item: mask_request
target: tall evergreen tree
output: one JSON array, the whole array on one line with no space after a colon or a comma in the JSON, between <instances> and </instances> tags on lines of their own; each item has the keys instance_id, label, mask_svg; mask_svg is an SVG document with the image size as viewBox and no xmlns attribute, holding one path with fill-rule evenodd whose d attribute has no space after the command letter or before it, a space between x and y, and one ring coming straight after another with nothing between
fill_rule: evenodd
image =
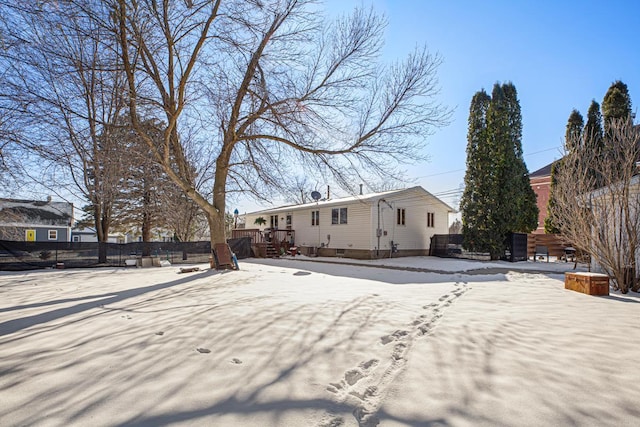
<instances>
[{"instance_id":1,"label":"tall evergreen tree","mask_svg":"<svg viewBox=\"0 0 640 427\"><path fill-rule=\"evenodd\" d=\"M607 134L613 120L618 119L629 119L631 115L631 101L627 85L621 81L616 81L610 86L605 95L602 104L602 110L604 121L604 126L605 134Z\"/></svg>"},{"instance_id":2,"label":"tall evergreen tree","mask_svg":"<svg viewBox=\"0 0 640 427\"><path fill-rule=\"evenodd\" d=\"M619 148L613 146L620 143L620 135L614 131L622 126L632 126L631 105L631 101L628 90L627 85L618 80L613 83L607 91L603 100L602 108L604 127L604 142L605 150L604 155L608 157L610 161L618 163L618 167L613 168L620 173L619 177L622 181L628 172L623 170L626 164L625 159L620 158L617 154ZM637 168L634 163L633 168Z\"/></svg>"},{"instance_id":3,"label":"tall evergreen tree","mask_svg":"<svg viewBox=\"0 0 640 427\"><path fill-rule=\"evenodd\" d=\"M498 195L497 199L497 221L503 225L501 231L505 241L510 232L529 232L537 228L538 211L536 203L536 196L530 184L528 171L523 158L522 145L522 121L521 110L515 86L511 83L506 83L501 86L496 84L493 91L492 104L496 109L490 108L487 115L487 120L494 151L494 158L497 162L494 167L497 174L497 187L495 191ZM497 255L503 254L505 248L504 242L496 242Z\"/></svg>"},{"instance_id":4,"label":"tall evergreen tree","mask_svg":"<svg viewBox=\"0 0 640 427\"><path fill-rule=\"evenodd\" d=\"M462 230L466 248L475 251L483 251L491 237L491 228L487 223L487 216L493 205L493 201L489 198L488 189L490 188L488 176L492 174L491 160L487 137L487 130L486 115L491 99L485 91L481 90L474 95L471 102L469 115L467 155L465 181L465 188L460 203L463 225Z\"/></svg>"},{"instance_id":5,"label":"tall evergreen tree","mask_svg":"<svg viewBox=\"0 0 640 427\"><path fill-rule=\"evenodd\" d=\"M603 136L602 116L600 110L600 105L594 100L592 100L587 115L587 121L584 130L585 141L588 141L588 145L587 149L601 151L604 145L603 140L604 134Z\"/></svg>"},{"instance_id":6,"label":"tall evergreen tree","mask_svg":"<svg viewBox=\"0 0 640 427\"><path fill-rule=\"evenodd\" d=\"M573 109L568 119L565 135L565 151L571 152L577 149L582 149L584 125L584 118L578 110ZM554 219L554 211L556 203L554 192L557 178L556 177L558 168L560 168L562 160L558 160L552 164L551 170L549 199L547 203L547 215L544 222L545 233L558 234L562 231L557 226Z\"/></svg>"},{"instance_id":7,"label":"tall evergreen tree","mask_svg":"<svg viewBox=\"0 0 640 427\"><path fill-rule=\"evenodd\" d=\"M484 110L484 127L476 128L477 116L473 101L469 120L470 126L468 152L476 154L475 158L469 155L467 161L468 167L465 179L466 185L475 185L474 189L465 188L464 201L460 206L463 211L463 233L470 233L465 235L465 247L476 251L489 252L494 260L504 254L509 233L514 232L529 232L536 228L538 212L535 195L529 183L528 172L522 156L522 120L520 107L515 86L509 82L503 85L495 84L490 101ZM482 162L480 168L474 161ZM475 198L465 196L475 193ZM477 128L481 131L471 133Z\"/></svg>"},{"instance_id":8,"label":"tall evergreen tree","mask_svg":"<svg viewBox=\"0 0 640 427\"><path fill-rule=\"evenodd\" d=\"M558 227L554 218L556 206L556 202L554 194L557 178L557 172L561 165L562 160L558 160L552 164L551 170L550 185L550 190L549 199L547 203L547 216L545 217L544 226L545 233L552 234L558 234L562 232Z\"/></svg>"},{"instance_id":9,"label":"tall evergreen tree","mask_svg":"<svg viewBox=\"0 0 640 427\"><path fill-rule=\"evenodd\" d=\"M584 126L584 121L583 117L579 111L575 109L573 109L570 115L566 126L565 139L565 150L568 151L575 149L578 144L580 144L582 134Z\"/></svg>"},{"instance_id":10,"label":"tall evergreen tree","mask_svg":"<svg viewBox=\"0 0 640 427\"><path fill-rule=\"evenodd\" d=\"M602 123L602 116L600 110L600 105L594 100L592 100L587 115L587 121L583 133L583 139L582 137L585 152L592 156L600 156L604 151L604 135ZM590 169L588 172L588 180L594 184L590 187L597 188L600 184L599 172L594 169Z\"/></svg>"}]
</instances>

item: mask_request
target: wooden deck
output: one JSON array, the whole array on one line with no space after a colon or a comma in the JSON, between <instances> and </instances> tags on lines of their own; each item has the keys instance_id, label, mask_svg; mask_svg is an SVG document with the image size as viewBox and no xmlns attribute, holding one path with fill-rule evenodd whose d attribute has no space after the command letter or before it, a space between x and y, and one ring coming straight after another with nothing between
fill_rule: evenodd
<instances>
[{"instance_id":1,"label":"wooden deck","mask_svg":"<svg viewBox=\"0 0 640 427\"><path fill-rule=\"evenodd\" d=\"M286 229L282 230L273 230L267 229L263 230L257 229L234 229L232 232L232 238L237 238L250 237L252 246L257 257L270 257L268 258L278 257L283 252L285 253L289 251L290 247L295 245L295 231Z\"/></svg>"}]
</instances>

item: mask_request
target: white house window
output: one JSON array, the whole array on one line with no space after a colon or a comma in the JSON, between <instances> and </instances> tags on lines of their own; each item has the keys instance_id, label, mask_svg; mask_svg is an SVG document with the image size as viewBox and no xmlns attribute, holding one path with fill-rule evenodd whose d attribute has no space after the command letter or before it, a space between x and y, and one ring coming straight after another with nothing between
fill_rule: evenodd
<instances>
[{"instance_id":1,"label":"white house window","mask_svg":"<svg viewBox=\"0 0 640 427\"><path fill-rule=\"evenodd\" d=\"M271 215L270 218L270 227L273 229L277 229L278 227L278 215Z\"/></svg>"},{"instance_id":2,"label":"white house window","mask_svg":"<svg viewBox=\"0 0 640 427\"><path fill-rule=\"evenodd\" d=\"M48 239L51 240L57 240L58 236L57 230L48 230Z\"/></svg>"},{"instance_id":3,"label":"white house window","mask_svg":"<svg viewBox=\"0 0 640 427\"><path fill-rule=\"evenodd\" d=\"M319 211L317 210L313 211L311 211L311 225L314 226L318 226L319 224Z\"/></svg>"},{"instance_id":4,"label":"white house window","mask_svg":"<svg viewBox=\"0 0 640 427\"><path fill-rule=\"evenodd\" d=\"M332 210L332 224L347 224L347 208L335 208L333 209Z\"/></svg>"},{"instance_id":5,"label":"white house window","mask_svg":"<svg viewBox=\"0 0 640 427\"><path fill-rule=\"evenodd\" d=\"M405 225L405 209L403 208L398 208L397 211L397 225Z\"/></svg>"},{"instance_id":6,"label":"white house window","mask_svg":"<svg viewBox=\"0 0 640 427\"><path fill-rule=\"evenodd\" d=\"M430 212L428 212L427 215L427 227L431 228L435 227L434 222L434 213Z\"/></svg>"}]
</instances>

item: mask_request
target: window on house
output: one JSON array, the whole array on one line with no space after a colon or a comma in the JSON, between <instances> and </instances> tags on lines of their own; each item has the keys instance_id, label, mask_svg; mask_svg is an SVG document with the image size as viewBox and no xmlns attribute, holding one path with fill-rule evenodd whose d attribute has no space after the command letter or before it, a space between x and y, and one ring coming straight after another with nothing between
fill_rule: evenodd
<instances>
[{"instance_id":1,"label":"window on house","mask_svg":"<svg viewBox=\"0 0 640 427\"><path fill-rule=\"evenodd\" d=\"M48 230L48 239L51 240L57 240L58 236L57 230Z\"/></svg>"},{"instance_id":2,"label":"window on house","mask_svg":"<svg viewBox=\"0 0 640 427\"><path fill-rule=\"evenodd\" d=\"M428 212L427 215L427 227L433 228L434 226L435 228L434 221L434 213L430 212Z\"/></svg>"},{"instance_id":3,"label":"window on house","mask_svg":"<svg viewBox=\"0 0 640 427\"><path fill-rule=\"evenodd\" d=\"M270 227L273 229L277 229L278 227L278 215L271 215L270 218Z\"/></svg>"},{"instance_id":4,"label":"window on house","mask_svg":"<svg viewBox=\"0 0 640 427\"><path fill-rule=\"evenodd\" d=\"M403 208L398 208L397 211L397 225L405 225L405 209Z\"/></svg>"},{"instance_id":5,"label":"window on house","mask_svg":"<svg viewBox=\"0 0 640 427\"><path fill-rule=\"evenodd\" d=\"M336 209L331 209L331 224L346 224L347 222L347 208L334 208Z\"/></svg>"},{"instance_id":6,"label":"window on house","mask_svg":"<svg viewBox=\"0 0 640 427\"><path fill-rule=\"evenodd\" d=\"M78 235L74 236L73 237L73 242L80 242L80 236L76 236Z\"/></svg>"},{"instance_id":7,"label":"window on house","mask_svg":"<svg viewBox=\"0 0 640 427\"><path fill-rule=\"evenodd\" d=\"M347 208L335 208L333 209L332 210L332 224L347 224Z\"/></svg>"},{"instance_id":8,"label":"window on house","mask_svg":"<svg viewBox=\"0 0 640 427\"><path fill-rule=\"evenodd\" d=\"M319 224L319 211L317 210L315 211L311 211L311 225L314 226L318 226Z\"/></svg>"}]
</instances>

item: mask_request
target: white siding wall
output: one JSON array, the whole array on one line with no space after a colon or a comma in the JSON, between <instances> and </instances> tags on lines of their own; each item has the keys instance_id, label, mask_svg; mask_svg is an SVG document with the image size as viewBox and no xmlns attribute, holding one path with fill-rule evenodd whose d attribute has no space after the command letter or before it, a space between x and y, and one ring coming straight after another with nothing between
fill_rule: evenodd
<instances>
[{"instance_id":1,"label":"white siding wall","mask_svg":"<svg viewBox=\"0 0 640 427\"><path fill-rule=\"evenodd\" d=\"M248 229L259 229L264 230L264 229L269 227L269 219L270 215L262 214L248 214L246 215L245 216L245 228ZM254 221L259 217L263 217L267 222L266 224L260 226L254 223Z\"/></svg>"},{"instance_id":2,"label":"white siding wall","mask_svg":"<svg viewBox=\"0 0 640 427\"><path fill-rule=\"evenodd\" d=\"M270 215L279 214L279 229L286 229L285 219L287 214L292 214L292 228L295 232L295 243L300 246L327 246L331 248L375 250L379 247L376 232L378 226L378 200L374 199L367 202L356 202L350 201L345 203L291 210L280 210L268 213L246 215L246 228L268 228ZM380 203L380 224L383 234L379 240L381 250L390 250L392 240L398 244L398 250L429 249L430 239L434 234L448 234L448 209L439 200L420 191L416 191L393 196L384 197L391 204L392 208L383 202ZM348 224L332 224L332 208L348 208ZM398 225L396 218L398 208L405 208L405 225ZM311 214L313 210L320 210L320 226L312 226ZM434 213L434 227L427 227L427 212ZM268 222L260 227L253 223L260 215Z\"/></svg>"},{"instance_id":3,"label":"white siding wall","mask_svg":"<svg viewBox=\"0 0 640 427\"><path fill-rule=\"evenodd\" d=\"M430 238L435 234L448 234L448 209L435 199L431 197L415 194L402 197L387 197L386 199L391 205L393 209L383 202L380 203L381 223L383 234L380 238L380 250L388 250L391 246L391 241L398 244L398 250L427 249L430 245ZM378 213L377 202L373 208L372 235L376 236L377 221ZM397 209L405 208L405 225L397 225ZM434 212L434 227L427 227L427 212ZM372 249L376 249L377 243L376 238Z\"/></svg>"},{"instance_id":4,"label":"white siding wall","mask_svg":"<svg viewBox=\"0 0 640 427\"><path fill-rule=\"evenodd\" d=\"M293 227L296 233L296 244L303 246L322 246L322 244L331 248L350 249L369 249L371 244L371 235L369 234L371 217L371 210L369 204L363 203L348 204L295 211L293 219ZM347 224L332 224L332 210L347 207ZM320 226L311 226L311 210L320 210Z\"/></svg>"}]
</instances>

